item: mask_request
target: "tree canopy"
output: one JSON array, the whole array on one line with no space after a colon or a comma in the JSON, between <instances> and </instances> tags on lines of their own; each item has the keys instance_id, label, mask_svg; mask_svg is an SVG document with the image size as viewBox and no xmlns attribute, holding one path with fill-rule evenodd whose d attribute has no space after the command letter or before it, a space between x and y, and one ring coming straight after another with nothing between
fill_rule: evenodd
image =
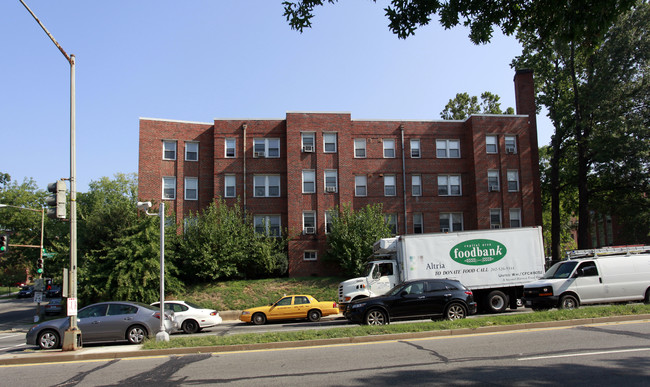
<instances>
[{"instance_id":1,"label":"tree canopy","mask_svg":"<svg viewBox=\"0 0 650 387\"><path fill-rule=\"evenodd\" d=\"M478 102L478 96L469 96L469 94L465 92L456 94L455 98L449 100L444 109L440 114L441 118L448 120L464 120L473 114L514 114L514 110L512 107L508 107L505 112L502 111L499 103L500 97L497 95L486 91L481 94L481 103Z\"/></svg>"}]
</instances>

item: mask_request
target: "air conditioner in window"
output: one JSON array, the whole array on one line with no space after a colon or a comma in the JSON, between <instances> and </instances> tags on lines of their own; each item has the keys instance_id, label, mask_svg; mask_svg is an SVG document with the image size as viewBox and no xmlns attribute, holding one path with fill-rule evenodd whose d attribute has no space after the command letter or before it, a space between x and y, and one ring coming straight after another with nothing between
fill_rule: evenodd
<instances>
[{"instance_id":1,"label":"air conditioner in window","mask_svg":"<svg viewBox=\"0 0 650 387\"><path fill-rule=\"evenodd\" d=\"M327 186L326 188L325 186L325 191L329 193L333 193L336 192L336 187L331 186Z\"/></svg>"},{"instance_id":2,"label":"air conditioner in window","mask_svg":"<svg viewBox=\"0 0 650 387\"><path fill-rule=\"evenodd\" d=\"M443 228L442 227L441 232L445 232L445 233L449 232L449 228Z\"/></svg>"},{"instance_id":3,"label":"air conditioner in window","mask_svg":"<svg viewBox=\"0 0 650 387\"><path fill-rule=\"evenodd\" d=\"M514 154L515 152L515 148L513 147L506 147L506 153L509 154Z\"/></svg>"},{"instance_id":4,"label":"air conditioner in window","mask_svg":"<svg viewBox=\"0 0 650 387\"><path fill-rule=\"evenodd\" d=\"M493 224L492 226L491 224L491 229L500 229L501 227L501 226L497 224Z\"/></svg>"},{"instance_id":5,"label":"air conditioner in window","mask_svg":"<svg viewBox=\"0 0 650 387\"><path fill-rule=\"evenodd\" d=\"M309 145L305 145L307 146L303 146L303 152L308 153L312 153L314 151L313 146Z\"/></svg>"},{"instance_id":6,"label":"air conditioner in window","mask_svg":"<svg viewBox=\"0 0 650 387\"><path fill-rule=\"evenodd\" d=\"M261 151L263 152L254 152L254 157L265 157L265 152Z\"/></svg>"},{"instance_id":7,"label":"air conditioner in window","mask_svg":"<svg viewBox=\"0 0 650 387\"><path fill-rule=\"evenodd\" d=\"M315 227L305 227L304 230L304 234L315 234Z\"/></svg>"},{"instance_id":8,"label":"air conditioner in window","mask_svg":"<svg viewBox=\"0 0 650 387\"><path fill-rule=\"evenodd\" d=\"M498 185L491 185L488 187L488 191L491 192L495 192L499 191L499 189Z\"/></svg>"}]
</instances>

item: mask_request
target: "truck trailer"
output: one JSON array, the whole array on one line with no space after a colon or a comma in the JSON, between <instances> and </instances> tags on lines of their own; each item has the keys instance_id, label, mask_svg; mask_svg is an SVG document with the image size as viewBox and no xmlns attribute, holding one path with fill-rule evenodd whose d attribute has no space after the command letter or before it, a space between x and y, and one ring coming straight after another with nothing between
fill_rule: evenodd
<instances>
[{"instance_id":1,"label":"truck trailer","mask_svg":"<svg viewBox=\"0 0 650 387\"><path fill-rule=\"evenodd\" d=\"M364 276L344 281L339 286L339 308L343 313L348 303L356 299L383 295L399 283L415 279L450 279L457 280L471 290L480 310L495 313L504 312L508 307L515 309L519 306L523 295L523 285L538 279L544 274L545 261L541 226L517 228L408 235L382 239L373 244L373 255L369 258Z\"/></svg>"}]
</instances>

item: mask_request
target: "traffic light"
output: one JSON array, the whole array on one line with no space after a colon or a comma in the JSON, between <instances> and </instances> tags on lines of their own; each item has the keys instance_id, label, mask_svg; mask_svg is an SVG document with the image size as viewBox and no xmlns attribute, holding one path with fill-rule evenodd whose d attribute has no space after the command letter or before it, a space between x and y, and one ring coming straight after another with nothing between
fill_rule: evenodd
<instances>
[{"instance_id":1,"label":"traffic light","mask_svg":"<svg viewBox=\"0 0 650 387\"><path fill-rule=\"evenodd\" d=\"M0 235L0 253L4 253L8 251L9 243L9 237L7 234L4 234Z\"/></svg>"},{"instance_id":2,"label":"traffic light","mask_svg":"<svg viewBox=\"0 0 650 387\"><path fill-rule=\"evenodd\" d=\"M44 261L42 257L39 257L37 261L36 270L38 274L42 274L44 270Z\"/></svg>"},{"instance_id":3,"label":"traffic light","mask_svg":"<svg viewBox=\"0 0 650 387\"><path fill-rule=\"evenodd\" d=\"M54 194L46 198L46 204L51 208L48 208L47 213L48 217L55 219L62 219L66 218L66 192L67 188L65 182L62 180L58 180L57 182L48 184L48 191Z\"/></svg>"}]
</instances>

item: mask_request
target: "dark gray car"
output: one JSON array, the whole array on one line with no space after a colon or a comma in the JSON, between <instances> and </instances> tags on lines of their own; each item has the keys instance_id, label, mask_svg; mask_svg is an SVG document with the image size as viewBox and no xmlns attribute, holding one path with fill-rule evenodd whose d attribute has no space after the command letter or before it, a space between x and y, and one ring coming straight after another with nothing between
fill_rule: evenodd
<instances>
[{"instance_id":1,"label":"dark gray car","mask_svg":"<svg viewBox=\"0 0 650 387\"><path fill-rule=\"evenodd\" d=\"M78 326L81 331L82 341L87 343L92 342L125 341L134 344L140 344L147 337L153 337L160 329L160 315L159 310L145 304L133 302L104 302L86 306L77 312ZM51 349L60 348L64 334L69 326L69 317L44 322L31 328L26 335L26 344L37 345L42 349ZM165 314L165 329L170 332L176 328L172 312Z\"/></svg>"}]
</instances>

